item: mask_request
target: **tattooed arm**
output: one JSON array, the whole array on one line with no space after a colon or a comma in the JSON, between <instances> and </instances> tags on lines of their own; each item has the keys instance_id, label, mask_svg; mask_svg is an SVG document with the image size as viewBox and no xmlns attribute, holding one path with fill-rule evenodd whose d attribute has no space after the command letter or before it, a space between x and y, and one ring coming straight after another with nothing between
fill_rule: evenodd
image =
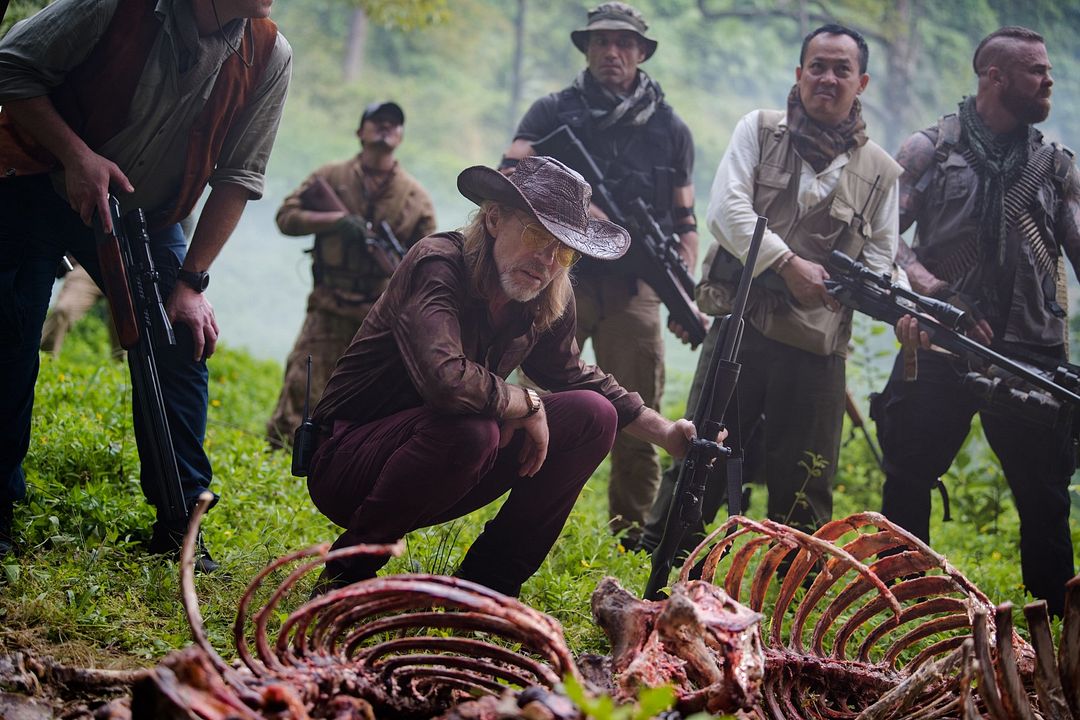
<instances>
[{"instance_id":1,"label":"tattooed arm","mask_svg":"<svg viewBox=\"0 0 1080 720\"><path fill-rule=\"evenodd\" d=\"M896 262L906 273L912 289L917 293L938 297L960 307L968 313L967 334L979 342L990 345L994 334L990 325L964 296L953 292L949 284L931 273L917 258L913 250L900 238ZM901 233L909 228L919 215L924 199L917 185L934 161L935 144L926 134L919 132L909 137L904 143L895 159L905 168L899 182L899 220ZM912 318L896 325L897 336L906 347L916 339L923 347L930 347L925 333L919 334Z\"/></svg>"},{"instance_id":2,"label":"tattooed arm","mask_svg":"<svg viewBox=\"0 0 1080 720\"><path fill-rule=\"evenodd\" d=\"M1063 197L1056 224L1055 233L1061 246L1073 266L1074 271L1080 276L1080 175L1075 164L1072 164L1063 189Z\"/></svg>"},{"instance_id":3,"label":"tattooed arm","mask_svg":"<svg viewBox=\"0 0 1080 720\"><path fill-rule=\"evenodd\" d=\"M901 233L907 230L915 221L921 208L923 196L916 188L919 181L934 162L935 143L924 133L916 132L905 141L895 159L905 169L899 180L899 220ZM913 289L920 294L935 295L945 291L949 285L928 271L918 260L914 252L904 239L900 237L897 254L896 262L906 273Z\"/></svg>"}]
</instances>

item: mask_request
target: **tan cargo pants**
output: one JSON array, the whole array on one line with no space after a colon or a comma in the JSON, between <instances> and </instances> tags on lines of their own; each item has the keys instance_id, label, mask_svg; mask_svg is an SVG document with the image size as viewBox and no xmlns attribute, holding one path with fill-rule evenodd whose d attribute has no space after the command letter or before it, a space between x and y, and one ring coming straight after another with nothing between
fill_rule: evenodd
<instances>
[{"instance_id":1,"label":"tan cargo pants","mask_svg":"<svg viewBox=\"0 0 1080 720\"><path fill-rule=\"evenodd\" d=\"M638 392L647 406L659 410L664 381L664 365L660 300L652 288L639 279L635 281L624 277L590 277L579 279L575 289L577 312L577 338L579 346L590 338L598 367L615 377L626 390ZM621 432L617 436L611 455L611 472L609 490L609 515L613 532L642 525L655 497L659 485L661 468L658 453L652 445Z\"/></svg>"}]
</instances>

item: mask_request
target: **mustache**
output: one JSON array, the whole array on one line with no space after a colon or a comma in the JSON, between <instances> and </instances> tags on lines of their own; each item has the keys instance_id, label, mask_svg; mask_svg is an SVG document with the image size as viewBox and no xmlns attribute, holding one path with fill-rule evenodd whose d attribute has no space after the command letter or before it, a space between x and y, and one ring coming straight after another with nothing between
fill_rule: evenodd
<instances>
[{"instance_id":1,"label":"mustache","mask_svg":"<svg viewBox=\"0 0 1080 720\"><path fill-rule=\"evenodd\" d=\"M545 282L550 279L550 273L547 267L538 263L522 263L516 268L539 278Z\"/></svg>"}]
</instances>

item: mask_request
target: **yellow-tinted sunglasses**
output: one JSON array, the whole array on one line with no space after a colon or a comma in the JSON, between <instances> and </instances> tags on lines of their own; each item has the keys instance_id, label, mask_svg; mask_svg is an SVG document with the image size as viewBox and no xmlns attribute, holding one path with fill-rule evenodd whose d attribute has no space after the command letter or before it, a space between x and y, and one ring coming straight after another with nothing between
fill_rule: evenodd
<instances>
[{"instance_id":1,"label":"yellow-tinted sunglasses","mask_svg":"<svg viewBox=\"0 0 1080 720\"><path fill-rule=\"evenodd\" d=\"M526 224L522 230L521 241L528 249L533 251L545 249L553 243L557 243L555 257L560 266L570 269L581 257L581 253L563 243L556 238L542 226L537 224Z\"/></svg>"}]
</instances>

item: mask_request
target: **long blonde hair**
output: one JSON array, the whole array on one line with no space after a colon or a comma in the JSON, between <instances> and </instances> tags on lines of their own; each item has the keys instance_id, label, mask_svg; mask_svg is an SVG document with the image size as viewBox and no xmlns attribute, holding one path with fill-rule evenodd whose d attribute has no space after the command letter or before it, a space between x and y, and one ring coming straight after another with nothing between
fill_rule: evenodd
<instances>
[{"instance_id":1,"label":"long blonde hair","mask_svg":"<svg viewBox=\"0 0 1080 720\"><path fill-rule=\"evenodd\" d=\"M471 289L476 296L489 300L494 293L501 290L498 270L493 253L494 238L487 232L484 220L490 208L497 207L501 218L514 212L514 208L486 201L470 216L467 223L460 231L464 237L463 247L466 267L470 277ZM549 329L564 315L573 293L570 272L560 270L553 275L551 281L532 302L536 305L537 312L534 323L538 330L544 331Z\"/></svg>"}]
</instances>

